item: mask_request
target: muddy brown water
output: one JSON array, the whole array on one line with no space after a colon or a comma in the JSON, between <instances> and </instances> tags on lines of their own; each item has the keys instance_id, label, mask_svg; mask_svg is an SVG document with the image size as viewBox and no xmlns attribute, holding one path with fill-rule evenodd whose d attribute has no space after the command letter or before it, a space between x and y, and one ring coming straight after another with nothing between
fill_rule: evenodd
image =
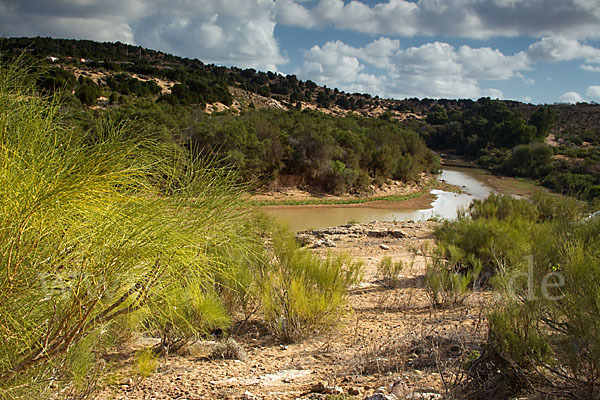
<instances>
[{"instance_id":1,"label":"muddy brown water","mask_svg":"<svg viewBox=\"0 0 600 400\"><path fill-rule=\"evenodd\" d=\"M292 231L297 231L309 229L318 229L326 227L343 225L351 221L363 223L375 221L391 221L426 220L432 217L437 217L447 219L455 219L459 209L468 207L473 199L483 199L494 191L484 184L486 171L471 168L449 167L444 167L442 173L438 176L438 180L457 186L462 189L462 193L457 193L434 189L430 193L436 196L436 200L432 203L430 208L412 210L404 208L392 209L385 209L364 207L349 207L333 206L315 207L289 206L263 210L268 214L275 217L288 225Z\"/></svg>"}]
</instances>

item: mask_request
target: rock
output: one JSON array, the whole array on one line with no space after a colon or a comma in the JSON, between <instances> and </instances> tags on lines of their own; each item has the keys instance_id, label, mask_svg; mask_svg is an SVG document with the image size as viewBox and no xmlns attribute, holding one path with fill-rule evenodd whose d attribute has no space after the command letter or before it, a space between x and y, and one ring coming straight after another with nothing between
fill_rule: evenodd
<instances>
[{"instance_id":1,"label":"rock","mask_svg":"<svg viewBox=\"0 0 600 400\"><path fill-rule=\"evenodd\" d=\"M384 244L380 244L379 247L384 250L388 250L390 249L389 246L388 246Z\"/></svg>"},{"instance_id":2,"label":"rock","mask_svg":"<svg viewBox=\"0 0 600 400\"><path fill-rule=\"evenodd\" d=\"M383 238L381 237L403 238L408 236L407 233L401 230L395 229L384 229L378 228L380 229L376 229L368 230L366 233L368 237Z\"/></svg>"},{"instance_id":3,"label":"rock","mask_svg":"<svg viewBox=\"0 0 600 400\"><path fill-rule=\"evenodd\" d=\"M340 395L344 394L344 392L342 388L338 386L330 386L325 383L326 382L320 381L312 386L311 388L311 392L319 393L323 394Z\"/></svg>"},{"instance_id":4,"label":"rock","mask_svg":"<svg viewBox=\"0 0 600 400\"><path fill-rule=\"evenodd\" d=\"M394 238L404 238L408 236L409 235L405 232L401 230L391 230L390 232L389 230L389 235L393 237Z\"/></svg>"},{"instance_id":5,"label":"rock","mask_svg":"<svg viewBox=\"0 0 600 400\"><path fill-rule=\"evenodd\" d=\"M358 388L350 387L347 392L348 392L349 395L354 396L359 396L361 394L361 390Z\"/></svg>"},{"instance_id":6,"label":"rock","mask_svg":"<svg viewBox=\"0 0 600 400\"><path fill-rule=\"evenodd\" d=\"M415 400L431 400L442 399L442 395L438 393L430 392L413 392L406 396L406 399Z\"/></svg>"},{"instance_id":7,"label":"rock","mask_svg":"<svg viewBox=\"0 0 600 400\"><path fill-rule=\"evenodd\" d=\"M309 234L301 233L300 233L296 235L296 239L300 245L301 246L303 247L308 245L311 243L313 236Z\"/></svg>"},{"instance_id":8,"label":"rock","mask_svg":"<svg viewBox=\"0 0 600 400\"><path fill-rule=\"evenodd\" d=\"M246 390L242 396L241 395L241 400L256 400L258 399L254 394L247 390Z\"/></svg>"},{"instance_id":9,"label":"rock","mask_svg":"<svg viewBox=\"0 0 600 400\"><path fill-rule=\"evenodd\" d=\"M330 239L324 239L324 245L327 247L336 247L336 245L334 241Z\"/></svg>"},{"instance_id":10,"label":"rock","mask_svg":"<svg viewBox=\"0 0 600 400\"><path fill-rule=\"evenodd\" d=\"M376 238L387 237L388 235L388 231L386 230L371 230L367 231L367 236Z\"/></svg>"},{"instance_id":11,"label":"rock","mask_svg":"<svg viewBox=\"0 0 600 400\"><path fill-rule=\"evenodd\" d=\"M394 395L392 394L386 395L382 393L376 393L372 395L365 397L364 400L397 400L398 398Z\"/></svg>"},{"instance_id":12,"label":"rock","mask_svg":"<svg viewBox=\"0 0 600 400\"><path fill-rule=\"evenodd\" d=\"M408 388L401 378L397 378L399 379L395 379L391 386L391 393L400 398L401 398L405 397L408 392Z\"/></svg>"},{"instance_id":13,"label":"rock","mask_svg":"<svg viewBox=\"0 0 600 400\"><path fill-rule=\"evenodd\" d=\"M322 240L317 240L317 241L313 243L312 248L319 248L324 246L324 241Z\"/></svg>"}]
</instances>

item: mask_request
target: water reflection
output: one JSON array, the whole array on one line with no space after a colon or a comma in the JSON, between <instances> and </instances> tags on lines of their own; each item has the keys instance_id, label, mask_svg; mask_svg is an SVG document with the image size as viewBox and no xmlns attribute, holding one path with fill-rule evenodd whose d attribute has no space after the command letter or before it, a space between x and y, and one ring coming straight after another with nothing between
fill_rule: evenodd
<instances>
[{"instance_id":1,"label":"water reflection","mask_svg":"<svg viewBox=\"0 0 600 400\"><path fill-rule=\"evenodd\" d=\"M463 193L457 193L440 190L431 190L437 197L431 208L422 210L390 209L382 209L362 207L338 207L334 206L320 207L300 207L294 206L271 209L266 209L265 212L286 222L291 230L296 231L307 229L316 229L345 224L351 221L361 222L386 221L425 220L433 216L449 219L455 218L459 209L467 207L473 199L483 199L493 191L484 184L485 172L481 170L455 167L445 167L438 179L461 188Z\"/></svg>"}]
</instances>

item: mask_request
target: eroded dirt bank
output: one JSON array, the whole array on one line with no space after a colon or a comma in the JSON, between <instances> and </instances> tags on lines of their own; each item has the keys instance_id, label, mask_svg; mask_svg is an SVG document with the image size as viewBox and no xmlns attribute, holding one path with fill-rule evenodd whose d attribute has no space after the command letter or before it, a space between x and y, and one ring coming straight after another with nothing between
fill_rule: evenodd
<instances>
[{"instance_id":1,"label":"eroded dirt bank","mask_svg":"<svg viewBox=\"0 0 600 400\"><path fill-rule=\"evenodd\" d=\"M476 354L486 332L486 322L482 314L483 305L491 299L489 293L475 292L464 304L447 309L432 309L422 282L426 262L422 248L433 243L432 232L435 222L367 223L301 233L300 238L316 253L324 255L328 251L345 251L365 263L364 281L351 292L349 300L351 307L336 331L291 345L282 344L267 334L257 321L237 326L232 336L241 346L246 354L238 360L210 360L205 357L213 345L206 343L192 345L184 353L161 359L156 371L145 379L128 378L127 369L123 370L118 383L106 389L100 398L129 399L315 399L333 399L332 395L342 395L348 398L363 399L377 392L410 398L441 398L447 386L451 384L465 359ZM385 288L378 279L377 265L386 256L405 262L398 288Z\"/></svg>"}]
</instances>

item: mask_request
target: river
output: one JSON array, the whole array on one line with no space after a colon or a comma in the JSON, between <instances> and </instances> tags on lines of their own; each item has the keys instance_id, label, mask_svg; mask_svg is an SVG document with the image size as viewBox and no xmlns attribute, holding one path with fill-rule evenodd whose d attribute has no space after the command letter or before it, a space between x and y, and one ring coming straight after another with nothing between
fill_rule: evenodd
<instances>
[{"instance_id":1,"label":"river","mask_svg":"<svg viewBox=\"0 0 600 400\"><path fill-rule=\"evenodd\" d=\"M285 222L292 231L298 231L308 229L318 229L326 227L342 225L351 221L363 223L374 221L393 221L426 220L434 216L447 219L456 218L457 212L460 208L466 208L473 199L483 199L491 193L492 189L485 185L485 171L471 168L449 167L444 167L437 179L461 188L463 193L457 193L434 189L430 192L435 195L436 199L428 209L417 209L413 210L401 209L386 209L362 207L345 207L335 206L314 207L288 206L265 210L265 212Z\"/></svg>"}]
</instances>

